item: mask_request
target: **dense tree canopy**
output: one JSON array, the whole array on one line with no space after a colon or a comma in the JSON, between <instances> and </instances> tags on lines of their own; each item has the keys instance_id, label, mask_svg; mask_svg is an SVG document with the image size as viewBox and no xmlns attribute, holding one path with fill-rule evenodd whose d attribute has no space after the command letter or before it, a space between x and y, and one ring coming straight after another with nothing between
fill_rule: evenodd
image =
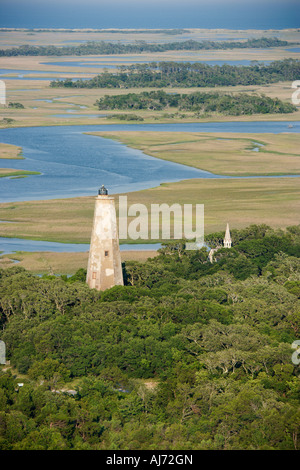
<instances>
[{"instance_id":1,"label":"dense tree canopy","mask_svg":"<svg viewBox=\"0 0 300 470\"><path fill-rule=\"evenodd\" d=\"M288 113L298 110L295 106L289 103L285 103L277 98L273 99L264 95L250 94L241 93L234 95L215 92L207 93L196 92L189 94L169 94L161 90L148 92L123 94L124 95L106 95L97 100L96 104L100 110L143 110L147 109L152 110L164 110L168 108L176 108L182 111L192 111L198 113L219 113L227 115L240 115L244 114L248 115L260 113L262 114L273 113Z\"/></svg>"},{"instance_id":2,"label":"dense tree canopy","mask_svg":"<svg viewBox=\"0 0 300 470\"><path fill-rule=\"evenodd\" d=\"M177 240L164 244L158 256L144 263L128 262L124 265L125 286L117 286L103 292L89 289L85 282L85 271L81 270L73 277L34 276L18 266L0 271L0 298L1 340L5 341L11 367L0 373L0 449L7 449L217 449L299 449L300 399L299 365L293 363L291 344L299 337L300 327L299 299L300 295L300 226L289 227L284 231L254 225L242 230L232 230L233 245L231 249L221 248L216 254L216 262L209 263L206 248L195 251L185 251L185 240ZM206 243L217 247L224 234L214 233L206 237Z\"/></svg>"},{"instance_id":3,"label":"dense tree canopy","mask_svg":"<svg viewBox=\"0 0 300 470\"><path fill-rule=\"evenodd\" d=\"M272 62L267 65L263 63L254 63L248 66L232 65L227 64L219 65L210 65L203 62L154 62L142 64L133 64L129 66L119 66L120 70L116 73L105 72L90 79L85 80L79 79L74 81L70 78L63 80L55 80L50 83L50 87L97 88L117 88L152 87L156 88L171 87L179 87L183 88L198 87L207 87L266 84L290 80L298 80L300 73L300 61L295 59L285 59Z\"/></svg>"}]
</instances>

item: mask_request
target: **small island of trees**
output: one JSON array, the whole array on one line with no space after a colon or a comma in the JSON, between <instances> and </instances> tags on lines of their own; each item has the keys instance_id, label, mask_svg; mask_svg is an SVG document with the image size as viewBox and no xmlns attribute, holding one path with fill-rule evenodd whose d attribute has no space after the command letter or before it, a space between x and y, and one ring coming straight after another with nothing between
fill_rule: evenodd
<instances>
[{"instance_id":1,"label":"small island of trees","mask_svg":"<svg viewBox=\"0 0 300 470\"><path fill-rule=\"evenodd\" d=\"M62 80L55 80L50 83L50 87L83 88L122 88L151 87L155 88L174 87L186 88L195 87L207 87L249 85L260 85L264 84L290 80L297 80L300 75L300 61L296 59L285 59L272 62L267 65L263 63L254 63L248 66L242 66L225 64L221 65L211 65L201 62L192 63L188 62L154 62L142 64L133 64L129 66L120 66L117 73L106 72L87 80L79 79L75 81L69 78Z\"/></svg>"},{"instance_id":2,"label":"small island of trees","mask_svg":"<svg viewBox=\"0 0 300 470\"><path fill-rule=\"evenodd\" d=\"M285 103L277 98L272 98L262 95L241 93L234 95L215 92L198 92L187 94L180 94L176 93L172 94L159 90L160 91L143 92L139 94L135 93L131 93L122 95L106 95L95 102L100 110L152 110L157 111L164 110L168 108L176 108L182 111L190 111L198 113L220 113L226 115L245 115L275 113L290 113L298 109L290 103Z\"/></svg>"}]
</instances>

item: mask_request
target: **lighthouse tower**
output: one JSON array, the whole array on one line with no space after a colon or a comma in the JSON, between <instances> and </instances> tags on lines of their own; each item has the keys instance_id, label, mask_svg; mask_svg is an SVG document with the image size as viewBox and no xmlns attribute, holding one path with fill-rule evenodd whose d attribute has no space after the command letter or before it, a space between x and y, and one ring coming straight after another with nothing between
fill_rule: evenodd
<instances>
[{"instance_id":1,"label":"lighthouse tower","mask_svg":"<svg viewBox=\"0 0 300 470\"><path fill-rule=\"evenodd\" d=\"M110 288L116 285L123 285L122 269L117 226L114 198L108 196L108 190L102 185L95 202L94 218L92 231L86 281L90 288L94 288L100 291Z\"/></svg>"},{"instance_id":2,"label":"lighthouse tower","mask_svg":"<svg viewBox=\"0 0 300 470\"><path fill-rule=\"evenodd\" d=\"M226 248L231 248L232 242L232 241L229 228L229 224L227 223L225 235L223 243L225 249Z\"/></svg>"}]
</instances>

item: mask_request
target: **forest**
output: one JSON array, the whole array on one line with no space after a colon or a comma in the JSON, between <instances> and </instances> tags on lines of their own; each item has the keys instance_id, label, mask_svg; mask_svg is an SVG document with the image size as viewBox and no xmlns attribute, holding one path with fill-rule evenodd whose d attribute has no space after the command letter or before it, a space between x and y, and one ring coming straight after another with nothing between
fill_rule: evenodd
<instances>
[{"instance_id":1,"label":"forest","mask_svg":"<svg viewBox=\"0 0 300 470\"><path fill-rule=\"evenodd\" d=\"M264 95L251 94L240 93L236 95L213 92L209 93L205 93L197 92L189 94L180 94L176 93L172 94L160 90L158 91L145 92L139 93L131 93L123 95L106 95L95 102L100 110L143 110L147 109L152 110L164 110L168 108L177 108L181 111L192 111L198 113L209 113L213 112L228 115L243 115L275 113L290 113L298 109L290 103L285 103L277 98L271 98Z\"/></svg>"},{"instance_id":2,"label":"forest","mask_svg":"<svg viewBox=\"0 0 300 470\"><path fill-rule=\"evenodd\" d=\"M23 56L59 56L72 55L76 56L102 54L121 54L151 52L162 52L176 50L176 51L183 50L189 51L202 50L212 50L240 48L256 48L283 47L296 45L299 43L292 43L287 41L283 41L277 38L260 38L258 39L248 39L245 41L197 41L191 40L180 42L157 44L153 44L142 41L137 41L132 44L111 43L103 41L90 41L79 45L61 46L49 45L45 46L25 45L3 49L0 49L0 57Z\"/></svg>"},{"instance_id":3,"label":"forest","mask_svg":"<svg viewBox=\"0 0 300 470\"><path fill-rule=\"evenodd\" d=\"M300 407L299 361L292 361L292 344L300 335L299 301L300 297L300 225L280 230L262 224L232 231L233 246L229 249L219 248L214 264L209 262L206 247L193 251L185 250L185 239L163 243L158 256L143 263L128 260L123 266L125 285L99 292L86 286L84 268L72 276L36 276L17 266L0 271L0 339L5 342L9 364L0 370L0 449L5 450L198 450L299 450ZM225 233L207 234L205 241L211 247L219 246Z\"/></svg>"},{"instance_id":4,"label":"forest","mask_svg":"<svg viewBox=\"0 0 300 470\"><path fill-rule=\"evenodd\" d=\"M133 64L129 66L120 66L117 73L105 72L90 79L85 80L79 79L74 81L70 78L63 80L55 80L50 82L50 86L55 88L59 87L74 88L119 88L152 87L160 88L167 87L179 87L183 88L196 87L234 86L239 85L258 85L263 84L297 80L300 75L300 61L296 59L285 59L272 62L270 64L258 63L254 63L248 66L231 65L227 64L219 65L211 65L201 62L192 63L188 62L154 62L142 64Z\"/></svg>"}]
</instances>

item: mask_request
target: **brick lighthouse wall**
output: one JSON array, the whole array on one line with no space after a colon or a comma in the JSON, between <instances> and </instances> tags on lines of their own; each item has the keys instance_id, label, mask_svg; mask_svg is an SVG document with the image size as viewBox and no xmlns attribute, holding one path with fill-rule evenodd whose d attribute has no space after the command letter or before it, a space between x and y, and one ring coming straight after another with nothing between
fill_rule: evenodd
<instances>
[{"instance_id":1,"label":"brick lighthouse wall","mask_svg":"<svg viewBox=\"0 0 300 470\"><path fill-rule=\"evenodd\" d=\"M116 285L123 285L123 278L120 252L114 198L106 195L99 195L96 199L92 232L91 239L86 282L90 288L94 288L98 290L104 290L112 287Z\"/></svg>"}]
</instances>

